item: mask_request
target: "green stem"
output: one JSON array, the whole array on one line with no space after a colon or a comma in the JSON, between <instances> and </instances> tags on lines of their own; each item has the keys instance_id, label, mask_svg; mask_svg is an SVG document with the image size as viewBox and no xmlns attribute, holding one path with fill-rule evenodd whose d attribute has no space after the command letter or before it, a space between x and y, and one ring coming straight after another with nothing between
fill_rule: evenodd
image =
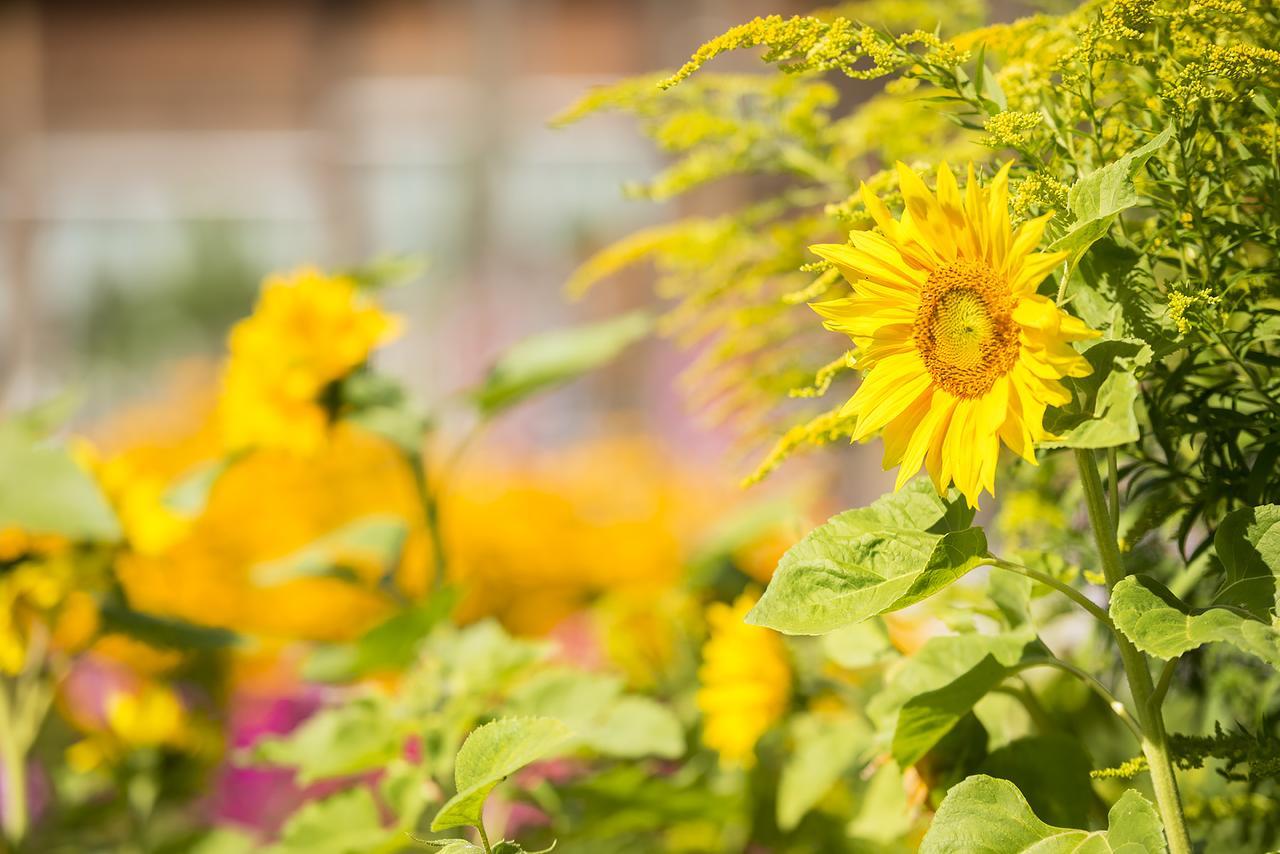
<instances>
[{"instance_id":1,"label":"green stem","mask_svg":"<svg viewBox=\"0 0 1280 854\"><path fill-rule=\"evenodd\" d=\"M1077 677L1099 696L1128 729L1141 745L1144 739L1142 728L1134 719L1125 705L1096 678L1080 668L1057 658L1028 662L1026 667L1046 666L1058 669Z\"/></svg>"},{"instance_id":2,"label":"green stem","mask_svg":"<svg viewBox=\"0 0 1280 854\"><path fill-rule=\"evenodd\" d=\"M443 540L443 533L440 521L439 505L429 483L424 454L412 453L406 456L413 473L415 488L422 512L428 536L431 542L434 565L433 593L442 589L446 579L446 555Z\"/></svg>"},{"instance_id":3,"label":"green stem","mask_svg":"<svg viewBox=\"0 0 1280 854\"><path fill-rule=\"evenodd\" d=\"M1155 692L1146 657L1120 632L1116 632L1115 637L1143 734L1142 749L1148 763L1155 795L1171 854L1189 854L1191 847L1169 750L1164 724L1159 705L1150 703ZM1099 551L1109 591L1127 575L1122 564L1094 454L1089 449L1076 449L1075 456L1085 494L1092 531Z\"/></svg>"},{"instance_id":4,"label":"green stem","mask_svg":"<svg viewBox=\"0 0 1280 854\"><path fill-rule=\"evenodd\" d=\"M484 849L487 854L492 854L492 847L483 824L483 819L476 826Z\"/></svg>"},{"instance_id":5,"label":"green stem","mask_svg":"<svg viewBox=\"0 0 1280 854\"><path fill-rule=\"evenodd\" d=\"M1109 513L1112 524L1112 536L1118 538L1120 521L1119 517L1120 511L1119 482L1117 453L1114 447L1107 449L1108 479L1107 483L1108 491Z\"/></svg>"},{"instance_id":6,"label":"green stem","mask_svg":"<svg viewBox=\"0 0 1280 854\"><path fill-rule=\"evenodd\" d=\"M1110 629L1114 630L1114 626L1108 613L1077 589L1045 573L1001 559L996 558L991 565L995 568L1013 572L1045 585L1060 592L1069 598Z\"/></svg>"},{"instance_id":7,"label":"green stem","mask_svg":"<svg viewBox=\"0 0 1280 854\"><path fill-rule=\"evenodd\" d=\"M3 833L11 846L16 849L26 835L28 815L26 770L26 756L29 745L23 743L21 723L15 719L15 709L18 704L17 698L11 696L8 683L0 686L0 764L0 771L3 775Z\"/></svg>"}]
</instances>

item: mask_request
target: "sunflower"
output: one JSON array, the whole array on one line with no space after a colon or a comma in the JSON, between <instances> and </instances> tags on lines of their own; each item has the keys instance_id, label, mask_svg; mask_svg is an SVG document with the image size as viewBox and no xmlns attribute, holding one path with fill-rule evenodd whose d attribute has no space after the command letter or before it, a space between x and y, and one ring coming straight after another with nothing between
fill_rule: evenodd
<instances>
[{"instance_id":1,"label":"sunflower","mask_svg":"<svg viewBox=\"0 0 1280 854\"><path fill-rule=\"evenodd\" d=\"M728 767L749 767L754 764L756 743L785 713L790 697L791 669L783 639L771 630L747 624L744 619L759 598L748 591L732 603L711 603L706 612L710 635L704 646L696 702L703 717L702 742L718 753L722 764Z\"/></svg>"},{"instance_id":2,"label":"sunflower","mask_svg":"<svg viewBox=\"0 0 1280 854\"><path fill-rule=\"evenodd\" d=\"M964 195L946 163L938 169L936 197L913 171L899 162L897 169L906 210L898 221L864 184L860 193L880 232L852 232L850 245L817 245L811 250L837 267L855 289L851 297L813 304L828 329L847 333L855 342L857 365L866 377L840 414L855 419L853 441L864 441L882 430L885 444L884 468L899 466L898 489L924 465L940 494L953 483L974 508L983 489L994 495L995 470L1001 442L1033 464L1035 444L1053 438L1042 426L1046 407L1066 404L1072 397L1060 380L1090 374L1090 364L1068 343L1098 335L1035 290L1066 253L1037 251L1049 214L1012 229L1008 211L1008 163L986 188L978 186L971 163Z\"/></svg>"}]
</instances>

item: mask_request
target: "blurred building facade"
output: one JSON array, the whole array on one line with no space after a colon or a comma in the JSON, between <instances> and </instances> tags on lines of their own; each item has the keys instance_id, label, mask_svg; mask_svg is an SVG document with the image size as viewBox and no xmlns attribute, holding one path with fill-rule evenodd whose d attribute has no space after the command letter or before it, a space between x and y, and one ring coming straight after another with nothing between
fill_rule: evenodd
<instances>
[{"instance_id":1,"label":"blurred building facade","mask_svg":"<svg viewBox=\"0 0 1280 854\"><path fill-rule=\"evenodd\" d=\"M703 39L761 11L786 11L774 0L278 0L175 3L158 0L13 0L0 6L0 310L4 315L0 401L17 406L68 383L87 386L106 402L147 387L147 366L172 355L213 351L227 323L247 307L258 274L306 262L339 266L389 252L426 255L431 266L426 285L398 297L417 333L391 354L428 389L448 387L514 337L565 319L558 285L587 248L663 214L651 205L623 200L620 185L653 171L657 157L625 120L602 118L568 130L551 131L545 121L594 84L678 64Z\"/></svg>"}]
</instances>

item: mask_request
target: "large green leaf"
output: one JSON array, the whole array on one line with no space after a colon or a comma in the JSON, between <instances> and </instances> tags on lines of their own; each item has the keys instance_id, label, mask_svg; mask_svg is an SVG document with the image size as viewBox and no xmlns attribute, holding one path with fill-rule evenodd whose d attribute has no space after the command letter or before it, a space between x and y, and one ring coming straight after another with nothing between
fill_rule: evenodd
<instances>
[{"instance_id":1,"label":"large green leaf","mask_svg":"<svg viewBox=\"0 0 1280 854\"><path fill-rule=\"evenodd\" d=\"M980 528L967 527L972 515L940 499L926 479L917 479L896 493L882 497L868 507L842 512L809 534L784 555L764 595L748 615L747 622L790 634L820 634L887 612L898 610L926 598L988 560L986 537Z\"/></svg>"},{"instance_id":2,"label":"large green leaf","mask_svg":"<svg viewBox=\"0 0 1280 854\"><path fill-rule=\"evenodd\" d=\"M636 312L600 323L536 335L517 343L499 358L473 397L482 414L491 415L510 407L539 391L589 372L611 361L629 346L647 336L653 328L652 320L646 313Z\"/></svg>"},{"instance_id":3,"label":"large green leaf","mask_svg":"<svg viewBox=\"0 0 1280 854\"><path fill-rule=\"evenodd\" d=\"M1035 813L1050 823L1070 827L1087 827L1094 796L1091 781L1092 766L1087 749L1077 738L1061 733L1051 733L1016 739L988 755L979 770L983 773L1012 782L1023 792Z\"/></svg>"},{"instance_id":4,"label":"large green leaf","mask_svg":"<svg viewBox=\"0 0 1280 854\"><path fill-rule=\"evenodd\" d=\"M38 439L24 425L0 424L0 512L0 528L12 526L43 534L58 534L77 541L114 542L121 538L121 528L111 508L91 476L74 461L64 448Z\"/></svg>"},{"instance_id":5,"label":"large green leaf","mask_svg":"<svg viewBox=\"0 0 1280 854\"><path fill-rule=\"evenodd\" d=\"M1039 820L1013 782L981 775L968 778L950 790L938 810L920 848L921 854L1023 854L1160 854L1166 850L1161 823L1153 806L1138 791L1128 790L1109 811L1107 831L1090 831L1056 827Z\"/></svg>"},{"instance_id":6,"label":"large green leaf","mask_svg":"<svg viewBox=\"0 0 1280 854\"><path fill-rule=\"evenodd\" d=\"M890 685L873 700L869 710L884 727L892 726L892 753L899 765L906 767L918 761L958 724L988 692L1010 676L1029 666L1051 659L1051 654L1028 630L998 635L968 634L933 638L905 663Z\"/></svg>"},{"instance_id":7,"label":"large green leaf","mask_svg":"<svg viewBox=\"0 0 1280 854\"><path fill-rule=\"evenodd\" d=\"M458 753L455 768L456 793L438 812L431 825L433 832L460 826L480 826L484 802L494 787L509 775L529 764L543 758L563 745L573 734L562 722L548 718L507 718L484 725L472 732Z\"/></svg>"},{"instance_id":8,"label":"large green leaf","mask_svg":"<svg viewBox=\"0 0 1280 854\"><path fill-rule=\"evenodd\" d=\"M1152 351L1144 342L1134 339L1110 339L1097 342L1083 353L1094 369L1087 377L1067 379L1067 385L1074 390L1074 402L1060 408L1051 408L1046 412L1044 427L1059 437L1044 443L1044 447L1104 448L1125 445L1137 441L1141 434L1135 408L1140 395L1137 371L1150 362Z\"/></svg>"},{"instance_id":9,"label":"large green leaf","mask_svg":"<svg viewBox=\"0 0 1280 854\"><path fill-rule=\"evenodd\" d=\"M288 735L263 739L254 745L251 755L256 762L295 768L298 783L308 785L322 779L346 776L380 768L402 753L404 736L397 731L387 701L375 697L356 700L315 714Z\"/></svg>"},{"instance_id":10,"label":"large green leaf","mask_svg":"<svg viewBox=\"0 0 1280 854\"><path fill-rule=\"evenodd\" d=\"M778 827L790 831L832 788L840 777L853 768L862 752L870 745L873 733L862 717L848 713L835 714L807 714L797 716L791 723L790 734L794 743L780 775L776 804Z\"/></svg>"},{"instance_id":11,"label":"large green leaf","mask_svg":"<svg viewBox=\"0 0 1280 854\"><path fill-rule=\"evenodd\" d=\"M1105 235L1121 212L1137 204L1140 198L1134 186L1134 177L1153 155L1172 138L1173 128L1169 126L1150 141L1113 162L1079 179L1068 192L1068 206L1074 218L1074 222L1070 230L1050 246L1052 250L1069 252L1068 265L1073 268L1091 245Z\"/></svg>"},{"instance_id":12,"label":"large green leaf","mask_svg":"<svg viewBox=\"0 0 1280 854\"><path fill-rule=\"evenodd\" d=\"M1167 660L1210 642L1226 642L1275 666L1280 668L1280 632L1270 623L1263 622L1234 610L1218 607L1193 610L1156 581L1146 576L1129 576L1116 585L1112 593L1110 613L1115 624L1141 651Z\"/></svg>"},{"instance_id":13,"label":"large green leaf","mask_svg":"<svg viewBox=\"0 0 1280 854\"><path fill-rule=\"evenodd\" d=\"M1215 603L1240 605L1261 619L1268 620L1278 603L1276 578L1280 573L1280 505L1265 505L1260 507L1240 509L1227 515L1220 524L1214 537L1215 551L1225 570L1225 580L1215 597Z\"/></svg>"}]
</instances>

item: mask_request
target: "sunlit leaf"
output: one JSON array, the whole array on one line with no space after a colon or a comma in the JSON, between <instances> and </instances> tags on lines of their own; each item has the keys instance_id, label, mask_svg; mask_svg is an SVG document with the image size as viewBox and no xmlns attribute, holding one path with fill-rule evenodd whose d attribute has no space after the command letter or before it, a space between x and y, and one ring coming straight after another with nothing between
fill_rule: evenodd
<instances>
[{"instance_id":1,"label":"sunlit leaf","mask_svg":"<svg viewBox=\"0 0 1280 854\"><path fill-rule=\"evenodd\" d=\"M304 786L323 779L350 775L378 769L399 755L403 748L403 734L397 732L388 703L383 698L364 698L316 713L287 735L263 739L253 746L251 757L259 763L295 768L298 782Z\"/></svg>"},{"instance_id":2,"label":"sunlit leaf","mask_svg":"<svg viewBox=\"0 0 1280 854\"><path fill-rule=\"evenodd\" d=\"M898 492L883 497L868 507L844 512L813 531L784 555L764 595L747 617L747 621L789 634L819 634L881 614L907 607L935 593L987 560L987 541L981 528L949 528L953 521L967 522L968 514L948 514L953 509L937 495L927 480L917 479Z\"/></svg>"},{"instance_id":3,"label":"sunlit leaf","mask_svg":"<svg viewBox=\"0 0 1280 854\"><path fill-rule=\"evenodd\" d=\"M1107 831L1090 831L1052 826L1039 820L1013 782L977 774L950 789L938 810L920 848L921 854L956 854L979 851L989 854L1102 854L1121 851L1125 854L1160 854L1166 850L1161 823L1153 806L1137 791L1129 790L1110 808Z\"/></svg>"},{"instance_id":4,"label":"sunlit leaf","mask_svg":"<svg viewBox=\"0 0 1280 854\"><path fill-rule=\"evenodd\" d=\"M1049 247L1053 250L1070 252L1067 262L1070 267L1075 267L1079 259L1093 244L1107 233L1121 212L1139 203L1140 199L1133 182L1135 176L1151 157L1173 137L1172 124L1145 144L1115 161L1080 178L1071 188L1068 194L1068 205L1075 221L1071 229Z\"/></svg>"},{"instance_id":5,"label":"sunlit leaf","mask_svg":"<svg viewBox=\"0 0 1280 854\"><path fill-rule=\"evenodd\" d=\"M1224 608L1194 609L1184 603L1156 581L1146 576L1129 576L1116 585L1112 593L1110 613L1115 625L1142 651L1162 659L1170 659L1207 643L1226 642L1269 663L1274 667L1280 667L1280 633L1275 626L1237 611Z\"/></svg>"},{"instance_id":6,"label":"sunlit leaf","mask_svg":"<svg viewBox=\"0 0 1280 854\"><path fill-rule=\"evenodd\" d=\"M489 416L515 405L533 394L601 367L621 354L626 348L647 336L652 331L653 321L646 313L637 312L599 323L535 335L514 345L501 356L473 397L482 414Z\"/></svg>"},{"instance_id":7,"label":"sunlit leaf","mask_svg":"<svg viewBox=\"0 0 1280 854\"><path fill-rule=\"evenodd\" d=\"M458 753L455 768L456 793L438 812L431 825L433 832L460 826L480 826L485 799L495 786L508 776L523 767L545 757L562 746L573 734L563 723L550 718L506 718L483 726L472 732Z\"/></svg>"},{"instance_id":8,"label":"sunlit leaf","mask_svg":"<svg viewBox=\"0 0 1280 854\"><path fill-rule=\"evenodd\" d=\"M895 760L904 767L915 763L940 741L993 688L1010 676L1038 662L1050 660L1051 654L1029 630L997 635L967 634L932 638L898 670L891 683L872 700L868 711L881 726L893 729L892 748Z\"/></svg>"}]
</instances>

